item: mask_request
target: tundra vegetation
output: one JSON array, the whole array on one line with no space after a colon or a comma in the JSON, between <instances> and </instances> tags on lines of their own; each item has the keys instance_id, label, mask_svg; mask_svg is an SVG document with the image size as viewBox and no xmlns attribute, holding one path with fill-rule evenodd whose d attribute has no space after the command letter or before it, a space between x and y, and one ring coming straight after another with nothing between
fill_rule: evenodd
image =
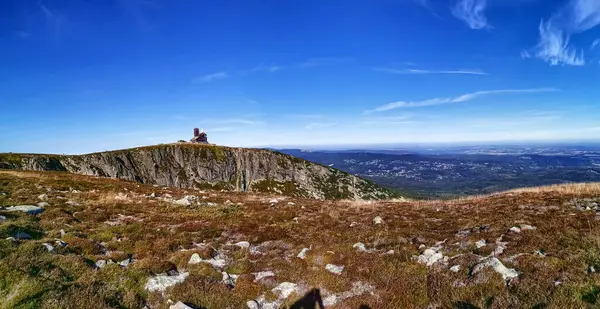
<instances>
[{"instance_id":1,"label":"tundra vegetation","mask_svg":"<svg viewBox=\"0 0 600 309\"><path fill-rule=\"evenodd\" d=\"M261 193L224 192L210 189L183 189L57 172L0 171L0 308L168 308L179 302L199 308L263 308L289 306L314 288L318 288L326 308L358 308L362 305L378 308L592 308L600 306L600 215L600 183L532 188L452 200L384 200L380 201L322 200Z\"/></svg>"}]
</instances>

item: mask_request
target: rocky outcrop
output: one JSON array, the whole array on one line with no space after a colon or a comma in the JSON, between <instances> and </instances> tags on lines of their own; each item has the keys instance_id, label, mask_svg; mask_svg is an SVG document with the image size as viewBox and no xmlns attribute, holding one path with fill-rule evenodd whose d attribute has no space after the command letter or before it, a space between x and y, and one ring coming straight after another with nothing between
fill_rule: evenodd
<instances>
[{"instance_id":1,"label":"rocky outcrop","mask_svg":"<svg viewBox=\"0 0 600 309\"><path fill-rule=\"evenodd\" d=\"M79 174L123 179L139 182L173 187L278 193L284 195L310 197L324 199L385 199L397 196L394 192L383 188L371 182L332 168L266 149L233 148L220 146L191 144L168 144L81 155L0 154L0 168L42 171L63 171Z\"/></svg>"}]
</instances>

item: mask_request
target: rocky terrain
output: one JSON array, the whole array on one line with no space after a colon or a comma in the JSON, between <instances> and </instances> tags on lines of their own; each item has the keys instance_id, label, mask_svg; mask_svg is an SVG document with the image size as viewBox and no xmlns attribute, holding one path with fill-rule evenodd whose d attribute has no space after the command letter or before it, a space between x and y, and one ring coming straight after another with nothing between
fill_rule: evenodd
<instances>
[{"instance_id":1,"label":"rocky terrain","mask_svg":"<svg viewBox=\"0 0 600 309\"><path fill-rule=\"evenodd\" d=\"M235 148L211 145L182 143L161 145L82 155L53 155L0 153L0 169L13 169L43 171L65 171L78 174L116 178L135 181L142 183L183 188L213 189L232 191L265 192L322 199L382 199L396 197L398 193L383 188L371 182L335 169L269 150L259 149Z\"/></svg>"},{"instance_id":2,"label":"rocky terrain","mask_svg":"<svg viewBox=\"0 0 600 309\"><path fill-rule=\"evenodd\" d=\"M203 189L185 189L57 172L0 171L0 308L313 308L320 300L326 308L595 308L600 304L600 184L584 184L524 189L491 195L440 201L384 201L324 200L268 194L242 193Z\"/></svg>"}]
</instances>

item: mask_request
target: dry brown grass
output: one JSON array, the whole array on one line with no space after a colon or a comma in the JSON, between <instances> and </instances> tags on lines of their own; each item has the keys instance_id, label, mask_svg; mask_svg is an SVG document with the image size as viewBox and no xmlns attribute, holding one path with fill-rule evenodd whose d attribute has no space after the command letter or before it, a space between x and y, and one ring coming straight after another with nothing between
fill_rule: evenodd
<instances>
[{"instance_id":1,"label":"dry brown grass","mask_svg":"<svg viewBox=\"0 0 600 309\"><path fill-rule=\"evenodd\" d=\"M16 228L32 232L43 231L36 239L17 243L0 240L0 299L5 301L1 308L26 308L44 305L49 308L139 308L145 304L158 308L167 308L166 299L179 300L210 308L243 308L246 301L270 292L276 284L287 281L321 289L326 294L347 292L358 281L376 286L374 293L350 298L331 308L358 308L362 303L377 308L423 308L430 306L449 308L471 305L481 308L584 308L600 306L600 275L586 271L590 265L600 269L600 225L593 211L578 211L570 202L575 198L600 198L600 184L583 184L521 189L497 194L449 200L421 201L322 201L289 197L272 206L269 200L275 196L162 188L115 180L57 173L0 171L0 191L9 195L1 201L4 205L36 202L38 194L47 193L50 206L38 217L1 213L11 219L0 224L0 232L10 233ZM508 286L497 273L488 270L474 276L468 272L478 261L478 257L490 254L496 247L495 241L500 237L509 244L499 257L507 267L518 269L523 274ZM175 268L189 270L190 276L184 283L167 290L165 295L144 291L143 286L149 276ZM220 250L227 253L229 261L225 271L241 275L236 288L229 290L221 282L221 273L206 264L187 265L190 256L197 251L205 260L215 255ZM444 239L443 254L454 257L447 266L426 267L412 259L423 251L420 246L430 247ZM185 195L197 195L200 202L212 202L217 206L184 207L146 196L154 192L159 195L168 193L177 199ZM113 265L97 271L91 266L96 260L112 258L117 261L130 256L137 260L126 269ZM54 242L62 230L67 234L61 238L70 245L51 254L41 246L41 242ZM252 282L251 272L273 270L277 276L259 284ZM261 254L253 254L230 244L245 240L260 248ZM328 263L346 266L342 275L334 275L323 270ZM508 234L507 229L520 224L534 225L536 230ZM458 230L488 225L488 228L462 237L457 235ZM362 241L371 252L358 252L351 245ZM303 247L312 247L304 261L295 257ZM474 242L485 239L489 245L480 249L475 249ZM457 274L446 269L454 264L462 266ZM373 223L374 216L381 216L385 222L379 226ZM128 195L126 199L114 198L120 193ZM542 257L533 253L541 250L546 256ZM511 261L506 258L524 253ZM382 254L394 249L392 256ZM70 189L82 191L74 194Z\"/></svg>"}]
</instances>

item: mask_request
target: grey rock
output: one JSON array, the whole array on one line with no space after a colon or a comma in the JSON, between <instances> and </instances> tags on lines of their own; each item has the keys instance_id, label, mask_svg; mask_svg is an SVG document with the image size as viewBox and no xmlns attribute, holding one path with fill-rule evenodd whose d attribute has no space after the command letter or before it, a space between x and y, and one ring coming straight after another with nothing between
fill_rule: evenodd
<instances>
[{"instance_id":1,"label":"grey rock","mask_svg":"<svg viewBox=\"0 0 600 309\"><path fill-rule=\"evenodd\" d=\"M38 205L36 206L41 207L47 207L51 205L47 202L40 202L36 204Z\"/></svg>"},{"instance_id":2,"label":"grey rock","mask_svg":"<svg viewBox=\"0 0 600 309\"><path fill-rule=\"evenodd\" d=\"M175 304L170 306L169 309L193 309L192 307L188 306L180 301L179 301Z\"/></svg>"},{"instance_id":3,"label":"grey rock","mask_svg":"<svg viewBox=\"0 0 600 309\"><path fill-rule=\"evenodd\" d=\"M95 264L97 268L101 269L102 268L106 266L107 265L107 261L105 260L97 260Z\"/></svg>"},{"instance_id":4,"label":"grey rock","mask_svg":"<svg viewBox=\"0 0 600 309\"><path fill-rule=\"evenodd\" d=\"M331 264L327 264L325 268L328 271L334 274L339 275L342 273L345 267L346 266Z\"/></svg>"},{"instance_id":5,"label":"grey rock","mask_svg":"<svg viewBox=\"0 0 600 309\"><path fill-rule=\"evenodd\" d=\"M17 206L11 206L4 209L9 212L18 211L33 215L42 213L44 210L44 208L38 206L28 205L21 205Z\"/></svg>"},{"instance_id":6,"label":"grey rock","mask_svg":"<svg viewBox=\"0 0 600 309\"><path fill-rule=\"evenodd\" d=\"M17 232L13 234L14 239L19 240L28 240L32 239L32 236L24 232Z\"/></svg>"},{"instance_id":7,"label":"grey rock","mask_svg":"<svg viewBox=\"0 0 600 309\"><path fill-rule=\"evenodd\" d=\"M0 214L0 223L4 222L7 218L5 216L1 216Z\"/></svg>"},{"instance_id":8,"label":"grey rock","mask_svg":"<svg viewBox=\"0 0 600 309\"><path fill-rule=\"evenodd\" d=\"M344 186L338 191L346 193L334 198L357 199L384 199L394 197L396 193L375 185L362 179L335 169L308 162L301 159L264 149L235 148L205 145L162 145L74 156L69 155L55 156L36 154L19 155L22 161L9 166L16 169L42 171L55 170L85 175L117 178L161 186L185 188L194 188L201 184L226 186L228 190L253 192L259 188L263 192L266 186L271 193L295 195L318 198L329 198L330 185L326 183L330 179L339 179L338 186ZM288 183L293 183L297 189L292 192L285 192ZM241 177L243 171L246 177Z\"/></svg>"},{"instance_id":9,"label":"grey rock","mask_svg":"<svg viewBox=\"0 0 600 309\"><path fill-rule=\"evenodd\" d=\"M53 252L55 251L55 247L48 243L43 243L42 245L46 248L48 252Z\"/></svg>"}]
</instances>

